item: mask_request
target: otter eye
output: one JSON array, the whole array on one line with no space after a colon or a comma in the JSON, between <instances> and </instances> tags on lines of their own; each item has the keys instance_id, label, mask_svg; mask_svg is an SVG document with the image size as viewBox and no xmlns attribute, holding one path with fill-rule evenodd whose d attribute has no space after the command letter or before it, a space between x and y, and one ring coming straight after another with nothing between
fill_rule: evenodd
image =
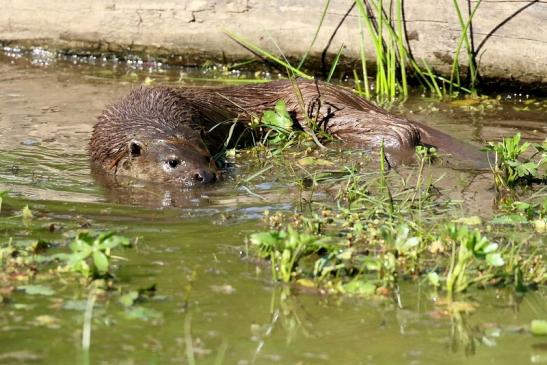
<instances>
[{"instance_id":1,"label":"otter eye","mask_svg":"<svg viewBox=\"0 0 547 365\"><path fill-rule=\"evenodd\" d=\"M179 160L175 159L169 159L168 161L167 159L167 164L172 168L176 168L179 164L180 163Z\"/></svg>"}]
</instances>

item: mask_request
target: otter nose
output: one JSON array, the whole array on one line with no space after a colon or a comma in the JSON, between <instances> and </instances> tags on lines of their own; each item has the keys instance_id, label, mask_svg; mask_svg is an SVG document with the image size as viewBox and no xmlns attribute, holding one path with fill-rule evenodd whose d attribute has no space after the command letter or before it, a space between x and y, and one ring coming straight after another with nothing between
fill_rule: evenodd
<instances>
[{"instance_id":1,"label":"otter nose","mask_svg":"<svg viewBox=\"0 0 547 365\"><path fill-rule=\"evenodd\" d=\"M217 176L215 172L208 170L202 169L204 170L197 170L194 175L195 182L196 181L200 183L206 184L215 182L217 180Z\"/></svg>"}]
</instances>

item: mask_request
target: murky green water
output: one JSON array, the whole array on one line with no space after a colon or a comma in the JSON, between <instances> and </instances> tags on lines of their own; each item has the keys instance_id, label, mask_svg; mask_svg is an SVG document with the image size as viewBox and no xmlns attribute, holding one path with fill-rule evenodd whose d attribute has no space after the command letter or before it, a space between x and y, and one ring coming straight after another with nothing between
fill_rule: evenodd
<instances>
[{"instance_id":1,"label":"murky green water","mask_svg":"<svg viewBox=\"0 0 547 365\"><path fill-rule=\"evenodd\" d=\"M85 147L97 114L108 104L148 78L156 83L177 83L179 79L197 76L214 77L206 71L171 69L155 64L126 64L70 58L63 61L42 52L30 57L9 51L0 56L0 191L10 191L0 214L12 223L0 227L0 241L41 238L54 243L54 248L67 242L66 235L80 227L116 230L139 241L135 249L120 251L126 260L117 261L118 286L124 291L157 285L156 297L139 305L149 311L138 318L131 318L131 312L118 303L116 291L98 299L93 312L90 359L86 359L81 349L85 305L89 292L85 285L57 273L38 273L34 283L51 286L56 292L51 296L29 295L17 290L7 303L0 304L0 364L186 364L190 340L199 364L508 364L547 363L547 339L530 335L526 329L531 320L547 317L545 289L518 297L509 289L474 290L467 299L480 305L471 315L447 316L429 288L416 283L405 284L400 292L401 303L329 296L300 292L272 283L269 267L245 257L245 236L258 229L263 210L294 210L298 191L274 172L245 185L262 199L236 184L257 169L243 163L227 181L207 189L188 192L160 192L145 187L134 191L105 189L91 177ZM465 111L453 106L435 104L436 111L427 100L416 98L407 102L405 114L472 141L491 140L520 131L527 140L543 140L547 134L547 112L544 101L529 103L533 96L504 92L501 105L486 113ZM485 178L472 172L441 169L449 177L442 186L466 202L465 211L490 215L492 193ZM27 203L34 213L33 230L24 229L17 215Z\"/></svg>"}]
</instances>

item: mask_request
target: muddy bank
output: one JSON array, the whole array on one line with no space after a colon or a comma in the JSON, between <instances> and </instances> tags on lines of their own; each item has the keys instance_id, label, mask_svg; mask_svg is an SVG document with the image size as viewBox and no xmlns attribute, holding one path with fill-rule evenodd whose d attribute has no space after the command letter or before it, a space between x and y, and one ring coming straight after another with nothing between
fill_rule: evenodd
<instances>
[{"instance_id":1,"label":"muddy bank","mask_svg":"<svg viewBox=\"0 0 547 365\"><path fill-rule=\"evenodd\" d=\"M0 14L0 43L7 44L48 46L62 51L81 52L137 52L146 55L166 58L169 62L188 65L201 63L207 60L227 62L248 59L251 54L225 35L225 31L232 31L247 38L259 46L276 52L274 40L288 57L296 59L302 56L312 40L325 3L302 0L267 2L252 0L217 1L213 0L171 2L167 1L123 0L107 0L93 1L75 0L69 3L52 0L37 2L26 0L0 0L3 10ZM539 1L486 1L481 3L472 23L473 47L478 57L480 74L486 78L547 85L547 33L539 31L547 20L547 3ZM404 1L404 16L407 40L416 60L424 60L444 74L449 71L460 34L460 24L451 0ZM345 45L344 58L347 64L359 57L359 36L358 13L351 0L337 0L331 2L321 30L309 56L316 61L314 67L321 68L321 62L328 63L341 46ZM460 1L461 10L466 12L475 3ZM374 53L369 41L365 48L369 56Z\"/></svg>"}]
</instances>

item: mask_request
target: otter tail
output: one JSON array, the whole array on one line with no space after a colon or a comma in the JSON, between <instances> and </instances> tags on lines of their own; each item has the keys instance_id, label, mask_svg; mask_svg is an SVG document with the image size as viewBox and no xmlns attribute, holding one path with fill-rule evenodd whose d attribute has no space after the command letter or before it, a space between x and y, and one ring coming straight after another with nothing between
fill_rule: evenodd
<instances>
[{"instance_id":1,"label":"otter tail","mask_svg":"<svg viewBox=\"0 0 547 365\"><path fill-rule=\"evenodd\" d=\"M443 132L418 122L411 122L420 130L420 144L426 146L432 146L449 155L448 159L442 158L450 164L458 168L486 170L490 168L487 153L481 150L477 147L468 143L459 140Z\"/></svg>"}]
</instances>

